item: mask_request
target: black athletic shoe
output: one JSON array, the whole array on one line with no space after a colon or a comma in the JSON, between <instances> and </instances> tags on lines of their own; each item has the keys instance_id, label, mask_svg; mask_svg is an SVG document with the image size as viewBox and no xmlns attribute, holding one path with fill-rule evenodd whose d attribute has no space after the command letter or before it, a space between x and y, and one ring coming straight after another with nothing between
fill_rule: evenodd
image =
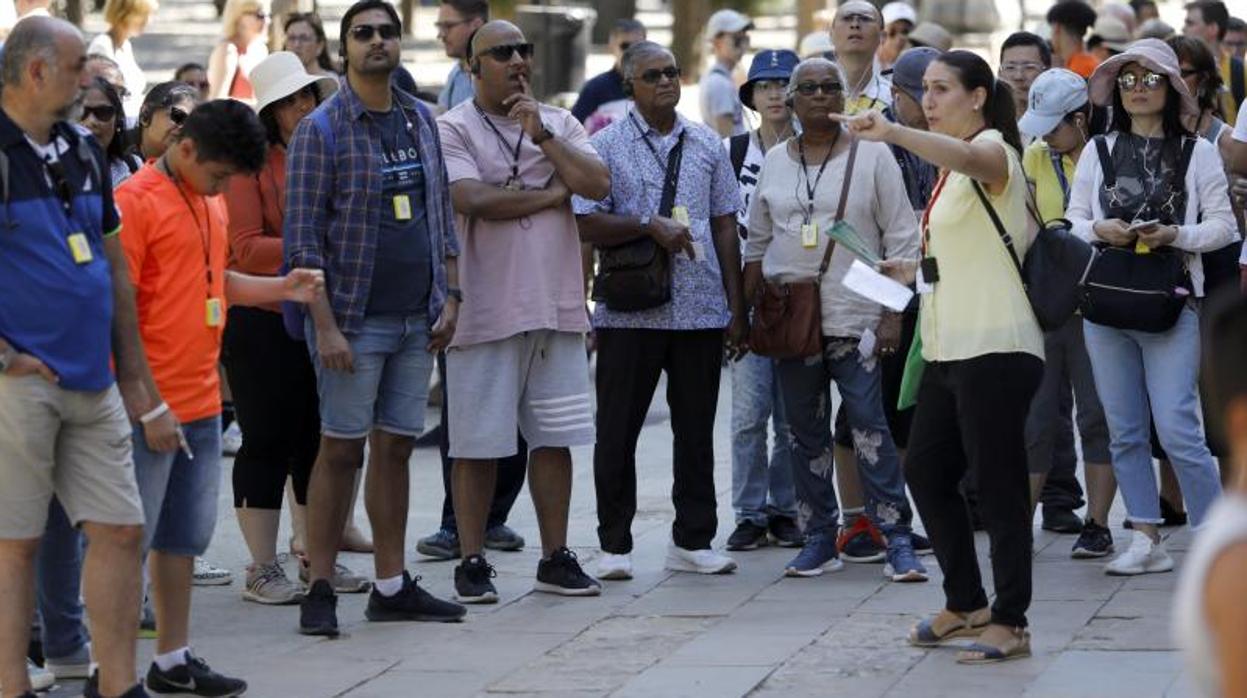
<instances>
[{"instance_id":1,"label":"black athletic shoe","mask_svg":"<svg viewBox=\"0 0 1247 698\"><path fill-rule=\"evenodd\" d=\"M1170 502L1163 497L1160 497L1159 501L1161 513L1163 520L1162 527L1174 527L1186 525L1188 522L1188 517L1186 512L1177 510Z\"/></svg>"},{"instance_id":2,"label":"black athletic shoe","mask_svg":"<svg viewBox=\"0 0 1247 698\"><path fill-rule=\"evenodd\" d=\"M601 594L601 585L597 580L585 573L579 564L575 553L564 547L553 552L550 557L539 562L534 590L568 596L596 596Z\"/></svg>"},{"instance_id":3,"label":"black athletic shoe","mask_svg":"<svg viewBox=\"0 0 1247 698\"><path fill-rule=\"evenodd\" d=\"M1109 529L1100 525L1092 519L1088 519L1072 549L1071 557L1075 559L1101 558L1111 554L1114 550L1113 538Z\"/></svg>"},{"instance_id":4,"label":"black athletic shoe","mask_svg":"<svg viewBox=\"0 0 1247 698\"><path fill-rule=\"evenodd\" d=\"M315 581L309 589L301 603L300 614L300 633L307 635L336 637L339 633L336 611L337 598L328 580L321 579Z\"/></svg>"},{"instance_id":5,"label":"black athletic shoe","mask_svg":"<svg viewBox=\"0 0 1247 698\"><path fill-rule=\"evenodd\" d=\"M933 553L933 547L929 538L916 532L911 532L911 538L915 554L920 555L928 555Z\"/></svg>"},{"instance_id":6,"label":"black athletic shoe","mask_svg":"<svg viewBox=\"0 0 1247 698\"><path fill-rule=\"evenodd\" d=\"M501 524L485 530L484 547L488 549L511 552L522 550L527 542L523 537L505 524Z\"/></svg>"},{"instance_id":7,"label":"black athletic shoe","mask_svg":"<svg viewBox=\"0 0 1247 698\"><path fill-rule=\"evenodd\" d=\"M156 695L200 696L215 698L231 698L244 694L248 688L246 682L239 679L226 677L212 670L203 660L188 653L186 664L175 667L168 671L163 671L154 663L150 666L146 679L147 690Z\"/></svg>"},{"instance_id":8,"label":"black athletic shoe","mask_svg":"<svg viewBox=\"0 0 1247 698\"><path fill-rule=\"evenodd\" d=\"M737 551L753 550L768 544L768 532L767 527L758 525L750 521L746 520L740 522L729 538L726 546L728 550Z\"/></svg>"},{"instance_id":9,"label":"black athletic shoe","mask_svg":"<svg viewBox=\"0 0 1247 698\"><path fill-rule=\"evenodd\" d=\"M404 570L402 589L392 597L385 597L374 587L370 595L365 615L368 620L374 622L414 621L445 622L457 622L462 620L466 614L466 608L459 604L438 599L417 585L418 577L414 581L408 572Z\"/></svg>"},{"instance_id":10,"label":"black athletic shoe","mask_svg":"<svg viewBox=\"0 0 1247 698\"><path fill-rule=\"evenodd\" d=\"M1042 512L1042 529L1063 534L1076 534L1081 532L1083 525L1082 520L1070 510L1060 509L1044 506Z\"/></svg>"},{"instance_id":11,"label":"black athletic shoe","mask_svg":"<svg viewBox=\"0 0 1247 698\"><path fill-rule=\"evenodd\" d=\"M805 540L794 520L786 516L774 516L769 519L768 526L768 540L780 547L790 548L801 547Z\"/></svg>"},{"instance_id":12,"label":"black athletic shoe","mask_svg":"<svg viewBox=\"0 0 1247 698\"><path fill-rule=\"evenodd\" d=\"M467 558L454 569L454 580L456 593L455 597L458 602L468 604L479 604L496 603L498 599L498 593L491 579L497 575L494 569L481 555L474 555Z\"/></svg>"}]
</instances>

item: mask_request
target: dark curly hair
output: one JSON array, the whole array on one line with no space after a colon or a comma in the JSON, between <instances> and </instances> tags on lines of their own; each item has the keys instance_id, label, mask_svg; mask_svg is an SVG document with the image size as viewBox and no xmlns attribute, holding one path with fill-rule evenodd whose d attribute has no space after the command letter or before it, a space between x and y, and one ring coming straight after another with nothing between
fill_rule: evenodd
<instances>
[{"instance_id":1,"label":"dark curly hair","mask_svg":"<svg viewBox=\"0 0 1247 698\"><path fill-rule=\"evenodd\" d=\"M200 162L208 161L224 163L234 167L241 173L253 174L261 170L265 161L267 146L267 136L264 128L253 109L240 101L229 99L219 99L203 103L194 109L183 124L179 139L191 139L195 144Z\"/></svg>"}]
</instances>

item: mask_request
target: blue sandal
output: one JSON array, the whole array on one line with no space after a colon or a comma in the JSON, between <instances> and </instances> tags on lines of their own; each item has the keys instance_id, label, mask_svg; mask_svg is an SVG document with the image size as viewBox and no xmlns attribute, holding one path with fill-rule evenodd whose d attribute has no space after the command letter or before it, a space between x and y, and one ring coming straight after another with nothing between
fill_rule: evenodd
<instances>
[{"instance_id":1,"label":"blue sandal","mask_svg":"<svg viewBox=\"0 0 1247 698\"><path fill-rule=\"evenodd\" d=\"M911 645L919 647L937 647L947 640L965 637L977 637L990 621L990 614L987 607L959 617L962 622L961 626L954 626L941 635L934 630L934 622L938 616L922 620L911 629L907 640Z\"/></svg>"},{"instance_id":2,"label":"blue sandal","mask_svg":"<svg viewBox=\"0 0 1247 698\"><path fill-rule=\"evenodd\" d=\"M1031 656L1030 639L1030 633L1024 630L1020 634L1016 633L1010 647L1002 648L977 642L971 644L961 649L956 660L958 664L969 665L977 665L998 663Z\"/></svg>"}]
</instances>

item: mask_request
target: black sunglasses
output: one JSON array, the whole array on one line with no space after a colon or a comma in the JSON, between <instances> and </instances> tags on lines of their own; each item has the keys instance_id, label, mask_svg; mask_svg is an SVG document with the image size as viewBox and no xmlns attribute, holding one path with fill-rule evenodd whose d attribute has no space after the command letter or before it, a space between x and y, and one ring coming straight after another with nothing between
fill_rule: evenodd
<instances>
[{"instance_id":1,"label":"black sunglasses","mask_svg":"<svg viewBox=\"0 0 1247 698\"><path fill-rule=\"evenodd\" d=\"M189 116L189 112L179 107L169 107L169 120L176 126L182 126Z\"/></svg>"},{"instance_id":2,"label":"black sunglasses","mask_svg":"<svg viewBox=\"0 0 1247 698\"><path fill-rule=\"evenodd\" d=\"M673 66L669 66L661 69L656 68L644 71L639 77L644 83L652 85L657 85L663 77L673 81L679 78L681 74L680 68Z\"/></svg>"},{"instance_id":3,"label":"black sunglasses","mask_svg":"<svg viewBox=\"0 0 1247 698\"><path fill-rule=\"evenodd\" d=\"M843 85L838 82L828 81L823 83L805 82L800 83L796 86L795 91L803 96L812 96L820 91L825 94L831 96L835 96L840 95L843 91Z\"/></svg>"},{"instance_id":4,"label":"black sunglasses","mask_svg":"<svg viewBox=\"0 0 1247 698\"><path fill-rule=\"evenodd\" d=\"M352 27L349 31L350 36L359 42L367 42L372 40L375 34L385 41L397 39L400 33L398 26L392 23L375 25L361 24Z\"/></svg>"},{"instance_id":5,"label":"black sunglasses","mask_svg":"<svg viewBox=\"0 0 1247 698\"><path fill-rule=\"evenodd\" d=\"M506 62L510 60L515 53L519 54L521 59L527 60L533 55L534 45L531 43L518 43L516 44L511 44L495 46L484 50L483 52L499 62Z\"/></svg>"},{"instance_id":6,"label":"black sunglasses","mask_svg":"<svg viewBox=\"0 0 1247 698\"><path fill-rule=\"evenodd\" d=\"M113 120L116 115L116 109L111 105L99 105L95 106L83 106L83 117L92 116L98 121L104 122Z\"/></svg>"}]
</instances>

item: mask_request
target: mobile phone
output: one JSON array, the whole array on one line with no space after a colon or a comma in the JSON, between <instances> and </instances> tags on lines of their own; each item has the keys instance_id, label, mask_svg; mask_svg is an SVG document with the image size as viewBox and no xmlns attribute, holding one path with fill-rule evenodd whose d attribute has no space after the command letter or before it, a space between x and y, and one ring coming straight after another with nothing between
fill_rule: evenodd
<instances>
[{"instance_id":1,"label":"mobile phone","mask_svg":"<svg viewBox=\"0 0 1247 698\"><path fill-rule=\"evenodd\" d=\"M1133 223L1128 227L1128 232L1135 232L1155 227L1159 222L1157 218L1149 221L1141 221Z\"/></svg>"}]
</instances>

